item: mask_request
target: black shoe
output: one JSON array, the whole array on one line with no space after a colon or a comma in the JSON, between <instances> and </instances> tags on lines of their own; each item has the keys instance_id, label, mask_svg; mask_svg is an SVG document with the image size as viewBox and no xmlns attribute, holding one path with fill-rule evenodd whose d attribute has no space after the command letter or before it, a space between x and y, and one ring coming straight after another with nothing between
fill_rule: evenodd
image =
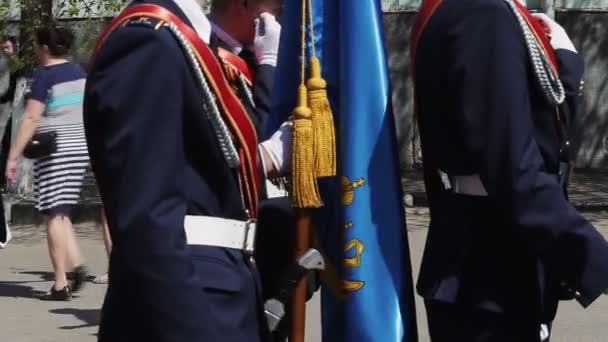
<instances>
[{"instance_id":1,"label":"black shoe","mask_svg":"<svg viewBox=\"0 0 608 342\"><path fill-rule=\"evenodd\" d=\"M48 301L70 301L72 298L72 292L69 287L70 286L66 286L60 290L56 290L54 286L53 286L48 293L47 293L40 297L41 300Z\"/></svg>"},{"instance_id":2,"label":"black shoe","mask_svg":"<svg viewBox=\"0 0 608 342\"><path fill-rule=\"evenodd\" d=\"M85 265L80 265L75 268L73 272L73 278L70 287L71 288L73 293L76 293L82 289L86 280L88 279L90 273L88 269Z\"/></svg>"}]
</instances>

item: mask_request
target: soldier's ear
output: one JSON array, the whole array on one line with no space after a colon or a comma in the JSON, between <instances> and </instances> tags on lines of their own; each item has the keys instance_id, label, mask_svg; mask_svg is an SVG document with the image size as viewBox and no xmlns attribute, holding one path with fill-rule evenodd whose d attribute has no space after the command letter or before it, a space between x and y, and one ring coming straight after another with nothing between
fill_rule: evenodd
<instances>
[{"instance_id":1,"label":"soldier's ear","mask_svg":"<svg viewBox=\"0 0 608 342\"><path fill-rule=\"evenodd\" d=\"M230 6L225 10L229 10L232 15L239 16L250 16L251 12L255 9L255 1L249 0L227 0Z\"/></svg>"},{"instance_id":2,"label":"soldier's ear","mask_svg":"<svg viewBox=\"0 0 608 342\"><path fill-rule=\"evenodd\" d=\"M50 50L48 45L41 45L39 46L40 52L47 54L50 54Z\"/></svg>"}]
</instances>

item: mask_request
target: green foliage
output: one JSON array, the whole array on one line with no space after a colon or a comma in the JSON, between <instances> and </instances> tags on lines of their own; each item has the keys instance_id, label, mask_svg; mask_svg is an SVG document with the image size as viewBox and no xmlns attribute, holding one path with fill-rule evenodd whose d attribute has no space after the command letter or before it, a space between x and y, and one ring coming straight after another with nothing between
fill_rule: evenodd
<instances>
[{"instance_id":1,"label":"green foliage","mask_svg":"<svg viewBox=\"0 0 608 342\"><path fill-rule=\"evenodd\" d=\"M0 0L0 36L4 36L7 34L8 24L8 19L10 14L11 6L11 1L9 0Z\"/></svg>"},{"instance_id":2,"label":"green foliage","mask_svg":"<svg viewBox=\"0 0 608 342\"><path fill-rule=\"evenodd\" d=\"M74 29L74 19L78 19L78 30L79 36L78 43L73 53L79 56L87 55L92 49L96 39L101 29L103 20L114 15L126 4L128 0L18 0L21 12L21 21L10 21L15 19L10 17L11 3L16 1L0 0L0 35L4 36L11 32L15 32L15 27L19 27L19 52L12 62L13 70L18 71L25 75L29 75L39 62L36 55L35 32L40 28L50 25L56 22Z\"/></svg>"},{"instance_id":3,"label":"green foliage","mask_svg":"<svg viewBox=\"0 0 608 342\"><path fill-rule=\"evenodd\" d=\"M54 13L53 13L55 17L90 17L95 17L106 16L110 13L115 13L121 9L127 1L125 0L60 0L55 2L57 3Z\"/></svg>"}]
</instances>

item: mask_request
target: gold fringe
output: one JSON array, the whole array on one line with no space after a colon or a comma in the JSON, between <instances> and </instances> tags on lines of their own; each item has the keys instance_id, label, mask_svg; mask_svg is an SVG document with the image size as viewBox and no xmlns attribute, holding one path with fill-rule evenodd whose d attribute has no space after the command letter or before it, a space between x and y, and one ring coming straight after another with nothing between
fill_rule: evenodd
<instances>
[{"instance_id":1,"label":"gold fringe","mask_svg":"<svg viewBox=\"0 0 608 342\"><path fill-rule=\"evenodd\" d=\"M319 59L313 56L310 62L310 69L311 77L307 82L309 106L312 112L313 131L314 137L315 173L317 177L336 176L336 141L333 114L329 102L326 89L327 85L325 80L321 77L321 67Z\"/></svg>"},{"instance_id":2,"label":"gold fringe","mask_svg":"<svg viewBox=\"0 0 608 342\"><path fill-rule=\"evenodd\" d=\"M315 174L314 163L313 135L312 114L310 109L307 104L307 90L304 85L300 85L298 89L298 106L293 110L292 169L292 201L295 208L318 208L322 206Z\"/></svg>"}]
</instances>

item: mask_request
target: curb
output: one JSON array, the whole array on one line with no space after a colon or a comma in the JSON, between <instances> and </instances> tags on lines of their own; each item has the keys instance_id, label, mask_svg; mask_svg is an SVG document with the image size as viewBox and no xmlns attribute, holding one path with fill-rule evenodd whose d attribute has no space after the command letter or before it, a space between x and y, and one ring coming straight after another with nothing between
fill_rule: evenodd
<instances>
[{"instance_id":1,"label":"curb","mask_svg":"<svg viewBox=\"0 0 608 342\"><path fill-rule=\"evenodd\" d=\"M573 201L571 202L578 211L583 212L593 212L608 211L608 201ZM424 207L428 207L428 200L425 192L413 192L411 193L407 193L404 198L406 207L409 208Z\"/></svg>"},{"instance_id":2,"label":"curb","mask_svg":"<svg viewBox=\"0 0 608 342\"><path fill-rule=\"evenodd\" d=\"M581 212L595 212L608 211L608 202L601 201L595 202L577 201L573 201L575 202L572 202L576 209Z\"/></svg>"},{"instance_id":3,"label":"curb","mask_svg":"<svg viewBox=\"0 0 608 342\"><path fill-rule=\"evenodd\" d=\"M11 225L40 225L45 223L45 216L38 212L33 203L29 202L19 202L11 205L10 209ZM76 224L87 222L101 223L101 218L100 213L102 208L101 203L84 203L75 207L72 218L73 223ZM425 192L413 192L405 194L404 201L406 208L424 208L428 207L428 200ZM573 203L576 209L582 212L595 212L608 211L608 201L575 201Z\"/></svg>"},{"instance_id":4,"label":"curb","mask_svg":"<svg viewBox=\"0 0 608 342\"><path fill-rule=\"evenodd\" d=\"M18 202L20 203L15 203L10 206L10 221L11 225L40 225L45 223L45 216L38 212L33 203L29 202ZM75 224L86 222L92 222L101 223L101 203L84 203L75 207L72 216L72 222Z\"/></svg>"}]
</instances>

